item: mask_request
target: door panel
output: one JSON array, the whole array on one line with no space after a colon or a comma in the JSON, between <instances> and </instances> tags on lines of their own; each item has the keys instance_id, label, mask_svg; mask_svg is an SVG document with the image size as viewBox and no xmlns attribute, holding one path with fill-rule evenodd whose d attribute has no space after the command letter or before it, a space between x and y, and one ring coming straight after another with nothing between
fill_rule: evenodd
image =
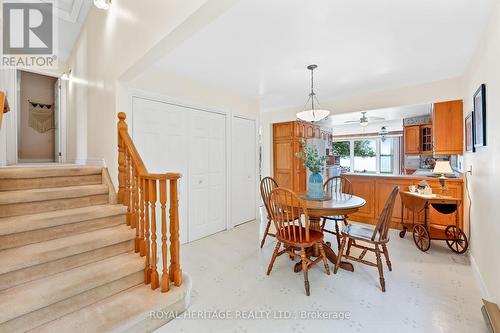
<instances>
[{"instance_id":1,"label":"door panel","mask_svg":"<svg viewBox=\"0 0 500 333\"><path fill-rule=\"evenodd\" d=\"M179 185L179 213L181 242L191 241L225 229L226 222L226 135L225 116L172 104L138 98L133 98L133 112L132 133L135 144L149 171L154 173L175 172L183 173Z\"/></svg>"},{"instance_id":2,"label":"door panel","mask_svg":"<svg viewBox=\"0 0 500 333\"><path fill-rule=\"evenodd\" d=\"M226 209L226 165L225 116L218 114L194 110L189 110L190 115L189 128L189 177L191 181L189 191L189 240L192 241L226 229Z\"/></svg>"},{"instance_id":3,"label":"door panel","mask_svg":"<svg viewBox=\"0 0 500 333\"><path fill-rule=\"evenodd\" d=\"M231 213L232 223L235 225L254 220L256 212L256 139L255 121L237 117L233 117L232 126L232 182L231 201L232 199Z\"/></svg>"},{"instance_id":4,"label":"door panel","mask_svg":"<svg viewBox=\"0 0 500 333\"><path fill-rule=\"evenodd\" d=\"M187 114L183 108L170 104L138 98L133 98L133 119L131 132L136 147L149 171L153 173L176 172L180 172L183 176L179 181L178 189L179 193L179 205L180 239L183 244L188 241L187 229L188 189L188 176L187 178L188 165L186 144L187 120Z\"/></svg>"}]
</instances>

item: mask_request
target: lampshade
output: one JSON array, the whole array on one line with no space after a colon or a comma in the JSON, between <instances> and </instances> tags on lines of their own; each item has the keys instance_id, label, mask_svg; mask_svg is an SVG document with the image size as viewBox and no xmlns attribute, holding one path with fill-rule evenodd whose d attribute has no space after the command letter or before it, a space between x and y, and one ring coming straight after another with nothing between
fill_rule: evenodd
<instances>
[{"instance_id":1,"label":"lampshade","mask_svg":"<svg viewBox=\"0 0 500 333\"><path fill-rule=\"evenodd\" d=\"M436 174L452 174L453 172L449 161L436 161L435 168L434 166L433 173Z\"/></svg>"},{"instance_id":2,"label":"lampshade","mask_svg":"<svg viewBox=\"0 0 500 333\"><path fill-rule=\"evenodd\" d=\"M297 118L307 122L314 122L319 121L327 117L330 113L328 110L315 109L313 110L308 110L300 112L296 114Z\"/></svg>"},{"instance_id":3,"label":"lampshade","mask_svg":"<svg viewBox=\"0 0 500 333\"><path fill-rule=\"evenodd\" d=\"M314 64L308 65L307 69L311 71L311 91L308 96L309 96L306 104L307 106L310 100L311 104L311 109L308 108L304 111L298 112L296 115L298 119L308 122L314 122L319 121L327 117L330 113L330 111L322 109L315 109L315 101L317 106L320 103L317 101L316 94L314 91L314 77L313 72L318 66Z\"/></svg>"}]
</instances>

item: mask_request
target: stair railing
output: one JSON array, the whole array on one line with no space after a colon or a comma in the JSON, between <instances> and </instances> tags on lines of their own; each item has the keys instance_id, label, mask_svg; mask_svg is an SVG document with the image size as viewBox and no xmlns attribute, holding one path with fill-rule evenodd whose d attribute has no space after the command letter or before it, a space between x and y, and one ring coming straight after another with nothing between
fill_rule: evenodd
<instances>
[{"instance_id":1,"label":"stair railing","mask_svg":"<svg viewBox=\"0 0 500 333\"><path fill-rule=\"evenodd\" d=\"M176 286L182 285L182 272L180 266L179 220L178 207L178 182L181 177L180 173L171 173L157 174L149 173L142 160L128 132L125 113L121 112L118 115L118 201L127 206L126 223L136 231L135 246L135 252L145 257L144 282L151 285L152 290L161 286L161 292L168 292L170 281ZM162 277L160 283L158 269L158 242L161 242ZM169 228L167 231L167 200L169 208ZM170 265L168 266L167 240L170 244L169 252L170 260ZM157 229L161 229L161 237L158 241ZM157 210L158 208L159 221L157 221Z\"/></svg>"}]
</instances>

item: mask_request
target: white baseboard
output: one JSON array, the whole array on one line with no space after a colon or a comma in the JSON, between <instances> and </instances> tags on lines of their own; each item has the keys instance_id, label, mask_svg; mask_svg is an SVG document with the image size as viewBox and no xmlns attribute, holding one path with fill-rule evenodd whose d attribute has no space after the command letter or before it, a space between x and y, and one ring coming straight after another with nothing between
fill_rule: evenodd
<instances>
[{"instance_id":1,"label":"white baseboard","mask_svg":"<svg viewBox=\"0 0 500 333\"><path fill-rule=\"evenodd\" d=\"M491 295L485 283L484 282L482 275L476 262L472 254L469 254L472 269L474 277L479 288L481 293L482 298L488 300L492 300Z\"/></svg>"},{"instance_id":2,"label":"white baseboard","mask_svg":"<svg viewBox=\"0 0 500 333\"><path fill-rule=\"evenodd\" d=\"M106 163L105 163L104 159L76 159L72 160L68 160L66 163L72 164L87 165L103 167L106 167Z\"/></svg>"}]
</instances>

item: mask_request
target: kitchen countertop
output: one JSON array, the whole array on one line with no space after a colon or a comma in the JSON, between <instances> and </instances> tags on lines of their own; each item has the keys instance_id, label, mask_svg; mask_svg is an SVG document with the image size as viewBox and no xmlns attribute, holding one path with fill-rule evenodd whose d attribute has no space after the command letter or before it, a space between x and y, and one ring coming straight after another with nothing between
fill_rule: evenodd
<instances>
[{"instance_id":1,"label":"kitchen countertop","mask_svg":"<svg viewBox=\"0 0 500 333\"><path fill-rule=\"evenodd\" d=\"M419 179L434 180L438 180L438 177L434 177L418 175L403 175L385 174L363 173L354 173L348 172L350 173L344 173L344 175L351 176L367 177L388 178L395 179L399 178L404 179ZM451 182L455 181L462 182L463 180L461 175L460 174L455 178L447 178L446 181L451 181Z\"/></svg>"}]
</instances>

